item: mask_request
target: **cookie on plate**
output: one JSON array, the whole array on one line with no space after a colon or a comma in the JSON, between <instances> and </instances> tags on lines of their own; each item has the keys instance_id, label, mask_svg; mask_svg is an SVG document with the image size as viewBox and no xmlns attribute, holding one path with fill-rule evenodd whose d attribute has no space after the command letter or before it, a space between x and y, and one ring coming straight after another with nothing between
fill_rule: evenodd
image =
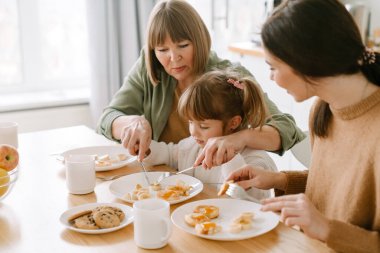
<instances>
[{"instance_id":1,"label":"cookie on plate","mask_svg":"<svg viewBox=\"0 0 380 253\"><path fill-rule=\"evenodd\" d=\"M125 217L125 215L123 211L119 208L118 207L106 206L100 206L96 207L93 211L92 210L93 214L99 211L106 210L110 210L114 212L119 218L120 221L123 221Z\"/></svg>"},{"instance_id":2,"label":"cookie on plate","mask_svg":"<svg viewBox=\"0 0 380 253\"><path fill-rule=\"evenodd\" d=\"M99 229L99 227L95 222L91 214L86 214L84 215L79 217L75 219L74 220L73 222L75 227L76 227L80 229L87 229L92 230Z\"/></svg>"},{"instance_id":3,"label":"cookie on plate","mask_svg":"<svg viewBox=\"0 0 380 253\"><path fill-rule=\"evenodd\" d=\"M94 220L97 226L98 226L101 228L110 228L114 227L119 226L121 222L118 216L113 210L109 209L104 209L97 211L92 214Z\"/></svg>"}]
</instances>

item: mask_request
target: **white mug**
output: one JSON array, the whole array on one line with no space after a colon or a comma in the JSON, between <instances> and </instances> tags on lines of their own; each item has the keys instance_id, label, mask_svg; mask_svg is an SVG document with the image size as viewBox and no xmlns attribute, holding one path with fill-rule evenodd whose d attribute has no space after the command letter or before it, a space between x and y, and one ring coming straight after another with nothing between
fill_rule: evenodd
<instances>
[{"instance_id":1,"label":"white mug","mask_svg":"<svg viewBox=\"0 0 380 253\"><path fill-rule=\"evenodd\" d=\"M7 144L13 146L13 147L18 148L18 124L15 122L0 122L0 144Z\"/></svg>"},{"instance_id":2,"label":"white mug","mask_svg":"<svg viewBox=\"0 0 380 253\"><path fill-rule=\"evenodd\" d=\"M156 249L164 247L168 242L170 236L172 232L172 224L170 220L170 203L161 199L145 199L136 202L133 204L134 222L134 239L137 246L146 249Z\"/></svg>"},{"instance_id":3,"label":"white mug","mask_svg":"<svg viewBox=\"0 0 380 253\"><path fill-rule=\"evenodd\" d=\"M70 155L65 159L66 171L66 183L68 189L71 194L85 194L90 193L94 191L96 181L95 170L95 165L94 156L90 155Z\"/></svg>"}]
</instances>

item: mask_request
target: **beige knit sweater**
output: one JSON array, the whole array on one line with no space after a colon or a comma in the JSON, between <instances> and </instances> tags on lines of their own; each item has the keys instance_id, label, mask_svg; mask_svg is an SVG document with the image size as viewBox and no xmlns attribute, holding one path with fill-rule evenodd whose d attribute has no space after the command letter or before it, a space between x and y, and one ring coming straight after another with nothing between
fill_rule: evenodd
<instances>
[{"instance_id":1,"label":"beige knit sweater","mask_svg":"<svg viewBox=\"0 0 380 253\"><path fill-rule=\"evenodd\" d=\"M298 193L304 191L320 212L330 219L330 233L326 242L329 247L339 252L380 252L380 89L369 97L357 104L340 110L332 110L333 115L328 138L312 138L312 161L308 172L287 172L288 184L285 194Z\"/></svg>"}]
</instances>

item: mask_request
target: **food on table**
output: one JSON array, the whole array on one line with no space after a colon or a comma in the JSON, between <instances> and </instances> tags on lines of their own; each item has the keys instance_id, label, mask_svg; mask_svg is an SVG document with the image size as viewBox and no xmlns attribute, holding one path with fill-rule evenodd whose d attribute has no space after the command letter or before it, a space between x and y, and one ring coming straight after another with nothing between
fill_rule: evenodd
<instances>
[{"instance_id":1,"label":"food on table","mask_svg":"<svg viewBox=\"0 0 380 253\"><path fill-rule=\"evenodd\" d=\"M114 227L119 226L122 221L124 220L125 216L124 212L120 209L116 207L108 206L100 206L90 210L85 210L71 216L68 220L71 223L76 227L82 229L87 229L91 230L98 229L110 228Z\"/></svg>"},{"instance_id":2,"label":"food on table","mask_svg":"<svg viewBox=\"0 0 380 253\"><path fill-rule=\"evenodd\" d=\"M110 228L114 227L119 226L121 222L119 217L113 210L109 209L104 209L94 212L93 213L93 218L96 224L97 225L101 228Z\"/></svg>"},{"instance_id":3,"label":"food on table","mask_svg":"<svg viewBox=\"0 0 380 253\"><path fill-rule=\"evenodd\" d=\"M161 184L160 184L156 182L155 182L150 185L150 189L153 191L158 191L162 190Z\"/></svg>"},{"instance_id":4,"label":"food on table","mask_svg":"<svg viewBox=\"0 0 380 253\"><path fill-rule=\"evenodd\" d=\"M2 168L0 168L0 197L4 195L7 191L9 187L8 182L9 184L10 178L9 174L8 176L8 171Z\"/></svg>"},{"instance_id":5,"label":"food on table","mask_svg":"<svg viewBox=\"0 0 380 253\"><path fill-rule=\"evenodd\" d=\"M98 227L94 220L92 214L86 214L77 218L73 221L75 227L82 229L94 230L99 229L100 229L99 225Z\"/></svg>"},{"instance_id":6,"label":"food on table","mask_svg":"<svg viewBox=\"0 0 380 253\"><path fill-rule=\"evenodd\" d=\"M189 196L189 193L192 188L192 186L187 185L184 181L180 180L177 180L176 185L168 185L165 190L158 191L157 193L157 197L168 201L177 200L183 197Z\"/></svg>"},{"instance_id":7,"label":"food on table","mask_svg":"<svg viewBox=\"0 0 380 253\"><path fill-rule=\"evenodd\" d=\"M118 154L114 155L104 154L105 155L97 156L99 155L94 155L95 160L95 164L97 167L101 167L110 166L115 163L117 163L123 161L127 159L127 155L123 154Z\"/></svg>"},{"instance_id":8,"label":"food on table","mask_svg":"<svg viewBox=\"0 0 380 253\"><path fill-rule=\"evenodd\" d=\"M252 228L252 224L254 216L254 213L250 212L243 212L241 215L234 219L232 223L231 222L229 231L232 233L238 233L244 230L248 230L248 229Z\"/></svg>"},{"instance_id":9,"label":"food on table","mask_svg":"<svg viewBox=\"0 0 380 253\"><path fill-rule=\"evenodd\" d=\"M224 195L228 189L230 184L234 182L233 180L228 180L230 181L225 182L221 187L217 195L220 196Z\"/></svg>"},{"instance_id":10,"label":"food on table","mask_svg":"<svg viewBox=\"0 0 380 253\"><path fill-rule=\"evenodd\" d=\"M193 212L196 213L201 213L205 215L211 219L217 218L219 215L219 208L215 206L211 205L200 205L196 207Z\"/></svg>"},{"instance_id":11,"label":"food on table","mask_svg":"<svg viewBox=\"0 0 380 253\"><path fill-rule=\"evenodd\" d=\"M116 157L117 157L119 161L123 161L127 159L127 155L125 154L117 154Z\"/></svg>"},{"instance_id":12,"label":"food on table","mask_svg":"<svg viewBox=\"0 0 380 253\"><path fill-rule=\"evenodd\" d=\"M179 192L180 196L188 196L190 191L193 188L190 186L186 185L186 183L185 182L181 180L177 180L176 185L169 185L167 186L167 190L171 190L174 191Z\"/></svg>"},{"instance_id":13,"label":"food on table","mask_svg":"<svg viewBox=\"0 0 380 253\"><path fill-rule=\"evenodd\" d=\"M2 168L8 171L15 169L18 164L19 160L19 155L17 149L10 145L5 144L1 144L0 147L0 168Z\"/></svg>"},{"instance_id":14,"label":"food on table","mask_svg":"<svg viewBox=\"0 0 380 253\"><path fill-rule=\"evenodd\" d=\"M185 222L189 225L194 227L195 226L196 233L209 235L214 234L220 231L221 231L222 228L214 222L209 221L216 218L219 216L219 207L210 205L199 205L194 208L193 213L185 215Z\"/></svg>"},{"instance_id":15,"label":"food on table","mask_svg":"<svg viewBox=\"0 0 380 253\"><path fill-rule=\"evenodd\" d=\"M130 200L140 200L150 198L151 196L149 189L150 188L143 188L140 184L136 184L135 189L131 192L133 193L128 193L125 195L125 199Z\"/></svg>"},{"instance_id":16,"label":"food on table","mask_svg":"<svg viewBox=\"0 0 380 253\"><path fill-rule=\"evenodd\" d=\"M214 222L208 221L209 222L205 222L197 224L196 223L195 229L197 234L199 234L204 235L202 234L208 235L212 235L221 231L222 229L222 227Z\"/></svg>"},{"instance_id":17,"label":"food on table","mask_svg":"<svg viewBox=\"0 0 380 253\"><path fill-rule=\"evenodd\" d=\"M124 220L125 216L124 212L120 209L115 207L107 206L100 206L96 207L93 211L94 212L96 212L104 210L110 210L112 211L119 217L120 221Z\"/></svg>"},{"instance_id":18,"label":"food on table","mask_svg":"<svg viewBox=\"0 0 380 253\"><path fill-rule=\"evenodd\" d=\"M181 195L180 196L180 192L172 190L162 190L158 192L157 193L157 197L163 199L167 201L171 201L180 199Z\"/></svg>"},{"instance_id":19,"label":"food on table","mask_svg":"<svg viewBox=\"0 0 380 253\"><path fill-rule=\"evenodd\" d=\"M210 221L210 218L207 216L203 214L199 213L193 213L185 215L185 222L190 226L195 227L196 224L202 223L208 221Z\"/></svg>"},{"instance_id":20,"label":"food on table","mask_svg":"<svg viewBox=\"0 0 380 253\"><path fill-rule=\"evenodd\" d=\"M195 228L196 233L202 235L211 235L220 232L223 228L215 222L210 219L216 219L219 215L219 209L217 206L207 205L199 205L194 208L193 213L185 215L184 217L186 224ZM239 233L244 230L248 230L248 229L252 228L252 224L254 216L254 212L244 212L234 219L230 225L229 230L230 233Z\"/></svg>"},{"instance_id":21,"label":"food on table","mask_svg":"<svg viewBox=\"0 0 380 253\"><path fill-rule=\"evenodd\" d=\"M151 184L149 187L145 188L138 184L136 185L134 190L125 194L124 198L127 200L139 200L149 198L151 198L155 196L164 200L169 201L177 200L183 197L189 196L192 186L188 186L186 183L181 180L177 180L176 185L168 185L162 190L162 185L155 183Z\"/></svg>"}]
</instances>

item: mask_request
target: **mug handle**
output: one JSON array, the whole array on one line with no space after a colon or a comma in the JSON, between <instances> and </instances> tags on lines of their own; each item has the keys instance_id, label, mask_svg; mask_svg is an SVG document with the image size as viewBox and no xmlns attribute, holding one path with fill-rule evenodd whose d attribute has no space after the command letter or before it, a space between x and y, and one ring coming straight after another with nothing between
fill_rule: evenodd
<instances>
[{"instance_id":1,"label":"mug handle","mask_svg":"<svg viewBox=\"0 0 380 253\"><path fill-rule=\"evenodd\" d=\"M172 228L170 219L168 218L162 218L161 220L164 224L166 227L166 235L162 237L161 236L161 241L164 242L166 242L169 238L172 232Z\"/></svg>"}]
</instances>

